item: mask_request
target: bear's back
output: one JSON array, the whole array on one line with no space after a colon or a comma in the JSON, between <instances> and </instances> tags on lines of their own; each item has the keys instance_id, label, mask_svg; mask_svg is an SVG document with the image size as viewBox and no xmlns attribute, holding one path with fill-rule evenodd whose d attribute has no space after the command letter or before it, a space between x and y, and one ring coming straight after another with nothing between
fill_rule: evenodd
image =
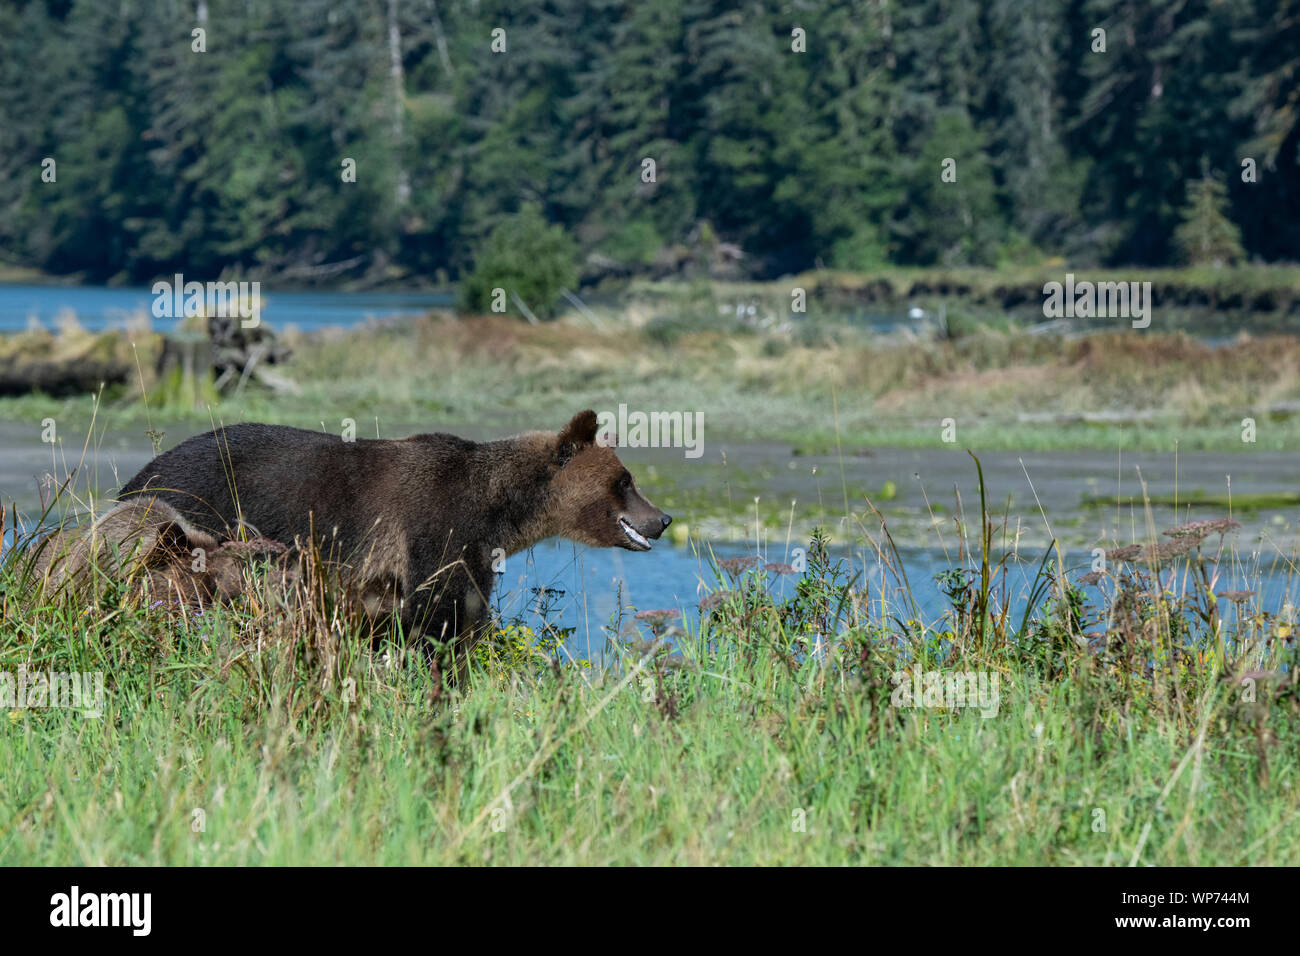
<instances>
[{"instance_id":1,"label":"bear's back","mask_svg":"<svg viewBox=\"0 0 1300 956\"><path fill-rule=\"evenodd\" d=\"M347 548L359 546L378 518L390 524L407 525L440 514L453 521L453 502L461 503L470 492L474 471L468 467L477 444L450 434L424 434L405 439L360 439L344 441L341 436L288 426L242 423L192 437L154 459L122 488L121 498L146 492L158 495L198 527L225 539L242 520L257 534L288 544L311 535L336 535Z\"/></svg>"}]
</instances>

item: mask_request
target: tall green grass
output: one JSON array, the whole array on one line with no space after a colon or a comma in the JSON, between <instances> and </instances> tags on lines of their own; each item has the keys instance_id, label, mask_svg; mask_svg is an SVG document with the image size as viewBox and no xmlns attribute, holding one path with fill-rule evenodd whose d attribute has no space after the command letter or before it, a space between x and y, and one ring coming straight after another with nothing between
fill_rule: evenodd
<instances>
[{"instance_id":1,"label":"tall green grass","mask_svg":"<svg viewBox=\"0 0 1300 956\"><path fill-rule=\"evenodd\" d=\"M1004 571L983 509L979 531L954 560L949 615L924 623L910 594L887 602L815 537L792 589L773 586L797 569L742 559L720 565L698 627L663 611L611 622L609 667L582 667L565 658L553 633L502 620L460 688L443 688L425 669L422 656L370 641L326 593L285 600L257 584L237 606L196 610L143 600L129 581L85 607L70 595L45 597L23 580L23 554L11 549L0 567L0 671L103 672L106 706L98 719L63 708L13 708L0 715L0 862L86 864L719 864L1294 864L1300 860L1300 729L1295 644L1280 615L1243 613L1226 625L1203 567L1205 534L1191 544L1116 554L1105 573L1113 584L1108 603L1089 609L1054 551L1040 563L1032 611L1019 621L1004 613ZM996 713L936 703L900 707L897 675L916 672L997 677ZM908 580L884 524L867 538L902 585Z\"/></svg>"}]
</instances>

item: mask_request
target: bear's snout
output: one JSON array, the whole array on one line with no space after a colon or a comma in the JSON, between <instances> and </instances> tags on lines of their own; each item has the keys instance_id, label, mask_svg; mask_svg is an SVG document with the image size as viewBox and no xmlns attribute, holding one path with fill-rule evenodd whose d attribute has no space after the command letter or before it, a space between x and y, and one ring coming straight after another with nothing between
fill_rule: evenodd
<instances>
[{"instance_id":1,"label":"bear's snout","mask_svg":"<svg viewBox=\"0 0 1300 956\"><path fill-rule=\"evenodd\" d=\"M634 512L626 512L618 518L618 524L623 536L622 546L630 550L645 551L651 548L651 540L660 538L673 519L670 516L646 502L649 514L638 515Z\"/></svg>"}]
</instances>

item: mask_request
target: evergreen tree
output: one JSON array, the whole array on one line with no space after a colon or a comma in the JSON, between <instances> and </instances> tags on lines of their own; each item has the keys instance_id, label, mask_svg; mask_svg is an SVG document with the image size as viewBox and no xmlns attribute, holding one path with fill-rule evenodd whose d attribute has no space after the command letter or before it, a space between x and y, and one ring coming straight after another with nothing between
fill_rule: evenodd
<instances>
[{"instance_id":1,"label":"evergreen tree","mask_svg":"<svg viewBox=\"0 0 1300 956\"><path fill-rule=\"evenodd\" d=\"M750 0L474 0L373 0L341 6L328 0L0 0L0 259L91 279L143 281L178 270L204 277L238 273L298 281L415 276L455 278L470 269L487 236L530 204L573 236L583 254L600 254L630 269L656 269L683 259L683 246L739 245L748 273L769 277L822 265L860 269L887 262L981 264L1065 254L1072 262L1169 263L1185 254L1187 185L1208 169L1225 170L1222 214L1239 226L1243 253L1268 260L1300 258L1300 116L1294 93L1300 73L1300 0L914 0L835 0L773 5ZM942 160L955 160L956 182L941 179ZM56 162L57 182L41 181L45 159ZM205 28L206 53L194 50L194 28ZM355 163L355 181L345 181L343 161Z\"/></svg>"},{"instance_id":2,"label":"evergreen tree","mask_svg":"<svg viewBox=\"0 0 1300 956\"><path fill-rule=\"evenodd\" d=\"M1183 198L1183 183L1197 175L1204 162L1215 168L1236 167L1236 150L1249 133L1252 122L1229 109L1245 80L1238 70L1244 55L1238 26L1250 20L1250 0L1193 0L1176 6L1147 0L1095 0L1087 8L1097 26L1106 30L1106 52L1088 54L1087 71L1091 81L1073 126L1072 148L1091 157L1084 209L1092 216L1110 223L1110 237L1101 253L1113 261L1155 264L1171 259L1171 239Z\"/></svg>"},{"instance_id":3,"label":"evergreen tree","mask_svg":"<svg viewBox=\"0 0 1300 956\"><path fill-rule=\"evenodd\" d=\"M1300 84L1300 0L1254 0L1253 14L1242 18L1237 32L1247 58L1239 97L1229 106L1236 114L1254 119L1254 128L1236 154L1229 185L1242 227L1244 242L1252 252L1266 259L1300 260L1300 100L1295 93Z\"/></svg>"},{"instance_id":4,"label":"evergreen tree","mask_svg":"<svg viewBox=\"0 0 1300 956\"><path fill-rule=\"evenodd\" d=\"M925 265L962 266L996 264L1004 227L996 202L996 188L982 137L964 110L951 107L938 115L931 135L909 167L905 212L895 224L904 261Z\"/></svg>"},{"instance_id":5,"label":"evergreen tree","mask_svg":"<svg viewBox=\"0 0 1300 956\"><path fill-rule=\"evenodd\" d=\"M1182 211L1182 220L1174 234L1174 242L1182 261L1191 265L1209 265L1218 266L1238 264L1244 257L1239 230L1230 218L1227 191L1223 183L1208 175L1187 185L1187 204Z\"/></svg>"},{"instance_id":6,"label":"evergreen tree","mask_svg":"<svg viewBox=\"0 0 1300 956\"><path fill-rule=\"evenodd\" d=\"M998 39L989 49L987 110L989 115L989 151L1007 221L1023 241L1041 248L1060 248L1080 226L1079 203L1085 162L1071 160L1065 148L1061 96L1057 86L1057 70L1070 39L1060 27L1066 20L1066 4L1060 0L1044 0L1030 5L1016 0L992 0L987 9L989 37Z\"/></svg>"},{"instance_id":7,"label":"evergreen tree","mask_svg":"<svg viewBox=\"0 0 1300 956\"><path fill-rule=\"evenodd\" d=\"M685 102L682 83L685 3L675 0L653 5L620 0L587 5L586 44L579 53L573 93L563 103L561 115L570 132L559 164L562 175L559 196L567 220L586 243L618 262L648 265L665 244L683 241L696 216L691 156L679 115ZM642 176L647 158L655 163L653 183Z\"/></svg>"},{"instance_id":8,"label":"evergreen tree","mask_svg":"<svg viewBox=\"0 0 1300 956\"><path fill-rule=\"evenodd\" d=\"M803 256L843 269L867 268L890 261L890 219L902 196L895 142L895 81L890 64L894 52L888 3L867 4L837 0L826 5L820 16L797 18L808 35L808 51L791 58L802 69L782 81L772 125L777 142L775 157L779 177L774 194L777 204L775 225L795 236L806 236Z\"/></svg>"}]
</instances>

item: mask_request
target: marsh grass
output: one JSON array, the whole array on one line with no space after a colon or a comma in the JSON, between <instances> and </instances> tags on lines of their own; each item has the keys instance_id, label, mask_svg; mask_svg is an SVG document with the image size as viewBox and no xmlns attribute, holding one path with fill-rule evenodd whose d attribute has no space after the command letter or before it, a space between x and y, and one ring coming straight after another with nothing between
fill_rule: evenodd
<instances>
[{"instance_id":1,"label":"marsh grass","mask_svg":"<svg viewBox=\"0 0 1300 956\"><path fill-rule=\"evenodd\" d=\"M557 652L555 631L500 619L459 689L447 689L400 642L373 642L328 574L304 572L290 594L277 593L255 574L239 603L199 610L158 600L125 581L89 605L68 594L44 595L24 579L22 547L8 549L0 565L0 672L102 672L106 706L98 719L67 708L13 706L0 713L0 862L45 864L806 863L1015 864L1293 864L1300 860L1296 647L1283 614L1218 614L1215 600L1251 608L1246 594L1211 595L1219 581L1204 569L1206 535L1164 552L1155 533L1112 564L1115 589L1104 606L1089 607L1053 548L1039 562L1030 609L1019 622L1006 612L1006 563L995 547L1001 532L982 492L979 514L962 525L947 589L952 609L937 621L923 621L883 516L860 534L894 584L881 589L814 535L803 569L757 558L718 563L698 626L665 609L617 616L610 624L608 667L590 668ZM914 673L996 675L1001 689L993 715L945 701L900 707L897 687Z\"/></svg>"},{"instance_id":2,"label":"marsh grass","mask_svg":"<svg viewBox=\"0 0 1300 956\"><path fill-rule=\"evenodd\" d=\"M287 396L249 388L237 395L215 397L208 381L149 382L154 414L178 426L247 419L320 427L322 408L343 409L365 429L424 420L490 430L535 424L539 414L562 414L577 406L604 407L613 393L634 408L660 408L669 394L677 407L708 410L711 436L789 442L805 453L834 451L837 437L847 450L878 445L937 447L944 417L958 420L962 443L987 449L1167 449L1175 439L1184 450L1254 451L1291 448L1300 438L1300 347L1289 311L1257 338L1237 333L1266 330L1253 316L1234 327L1232 340L1208 345L1161 321L1145 332L1117 329L1080 337L1027 333L1028 321L1001 309L975 310L960 332L937 337L924 330L878 334L839 306L812 306L807 314L791 314L788 285L699 283L684 287L635 285L624 294L535 327L506 316L457 316L442 314L307 334L281 330L294 355L284 370L300 390ZM82 430L92 411L86 397L0 399L0 418L38 422L47 415ZM1157 278L1168 283L1218 282L1229 299L1237 282L1257 297L1290 281L1291 271L1226 270L1223 276ZM998 275L930 276L919 274L887 278L905 297L916 285L942 290L960 281L994 293ZM133 378L131 387L109 395L118 422L141 421L146 416ZM1241 421L1248 416L1260 423L1256 443L1242 442ZM139 349L146 376L157 336L149 332ZM838 422L831 423L832 392L839 398ZM132 363L136 357L120 343L113 348ZM825 275L817 281L832 287L841 279Z\"/></svg>"}]
</instances>

